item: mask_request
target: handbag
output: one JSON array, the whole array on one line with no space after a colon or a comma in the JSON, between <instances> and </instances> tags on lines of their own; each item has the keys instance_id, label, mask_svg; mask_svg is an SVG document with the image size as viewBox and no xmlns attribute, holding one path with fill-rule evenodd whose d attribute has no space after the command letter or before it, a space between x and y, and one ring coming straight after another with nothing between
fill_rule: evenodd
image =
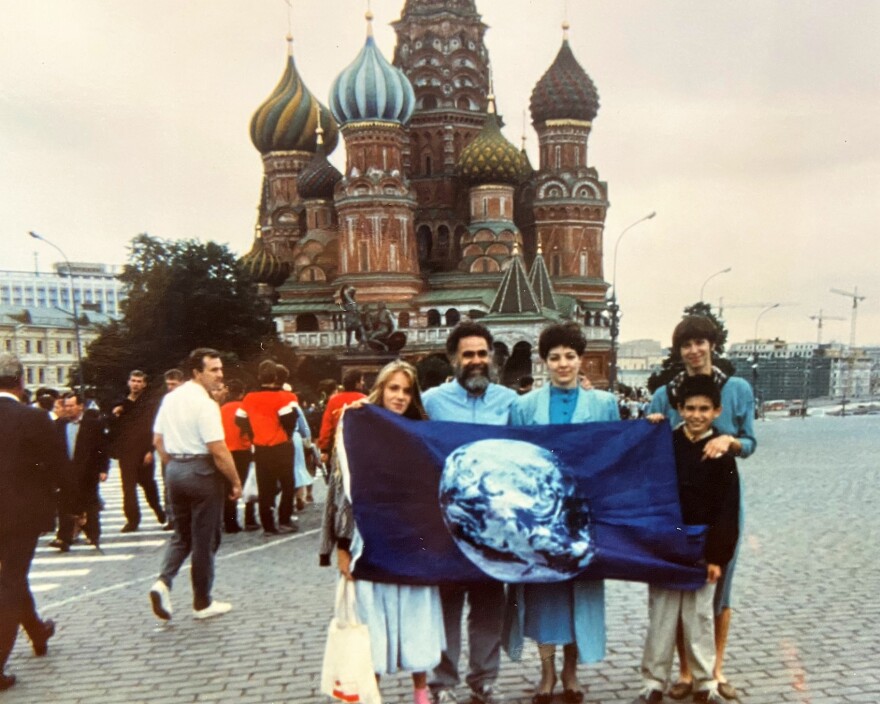
<instances>
[{"instance_id":1,"label":"handbag","mask_svg":"<svg viewBox=\"0 0 880 704\"><path fill-rule=\"evenodd\" d=\"M355 586L353 581L340 577L336 593L335 614L329 625L322 670L321 692L338 701L360 704L381 704L381 697L376 680L372 661L369 632L366 625L358 619L355 606Z\"/></svg>"},{"instance_id":2,"label":"handbag","mask_svg":"<svg viewBox=\"0 0 880 704\"><path fill-rule=\"evenodd\" d=\"M255 468L251 468L249 472L243 488L241 497L245 503L249 503L258 501L258 487Z\"/></svg>"}]
</instances>

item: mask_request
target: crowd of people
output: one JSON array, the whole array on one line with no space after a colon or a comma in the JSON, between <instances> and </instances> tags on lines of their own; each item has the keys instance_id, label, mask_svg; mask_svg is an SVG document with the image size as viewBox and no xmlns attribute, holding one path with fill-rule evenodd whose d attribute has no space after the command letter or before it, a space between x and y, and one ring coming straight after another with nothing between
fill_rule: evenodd
<instances>
[{"instance_id":1,"label":"crowd of people","mask_svg":"<svg viewBox=\"0 0 880 704\"><path fill-rule=\"evenodd\" d=\"M489 580L475 584L414 586L357 580L351 571L362 544L337 459L336 428L346 408L369 403L414 420L523 426L619 421L622 407L614 394L592 388L580 372L587 339L577 324L553 324L542 331L536 347L548 373L547 384L514 390L493 382L491 332L481 324L467 321L452 329L445 347L454 372L445 383L422 392L414 366L396 359L381 370L367 396L363 370L349 370L318 411L303 407L290 386L288 369L268 359L258 366L258 388L248 392L240 380L224 380L220 351L196 348L182 367L165 373L166 392L158 401L145 394L147 377L136 369L128 376L128 392L104 418L73 392L50 404L46 393L38 395L36 409L20 403L23 388L20 362L6 354L0 361L0 413L17 419L0 423L4 450L0 480L0 674L0 689L12 686L15 677L2 672L21 623L38 654L45 653L55 625L38 617L26 579L39 534L54 530L52 546L66 552L79 534L100 547L100 483L107 479L110 457L118 458L126 521L123 533L140 529L139 485L159 524L173 532L149 595L154 614L163 621L173 619L171 589L180 567L190 557L194 618L205 619L229 612L233 604L213 599L214 560L222 534L261 528L265 537L297 531L296 511L312 501L311 484L317 470L327 467L328 483L319 562L328 566L334 554L341 579L353 580L358 614L369 630L376 678L402 670L412 672L414 703L455 702L463 678L473 702L488 704L505 701L497 682L503 649L513 659L520 658L524 638L536 643L541 665L532 702L550 704L559 683L563 702L577 703L585 699L577 664L603 660L606 646L604 583L581 579L543 584L507 585ZM637 412L651 422L671 421L683 521L709 526L704 558L706 585L692 592L650 586L649 627L641 666L642 684L635 702L660 702L664 696L717 703L737 696L724 674L723 661L731 620L731 586L743 513L735 457L746 457L755 450L751 388L742 380L725 377L711 361L718 331L708 319L689 315L674 329L673 346L681 355L684 369ZM460 664L463 627L467 628L469 655L466 671ZM161 497L155 475L158 458L166 494ZM671 671L676 644L681 664L676 678ZM39 466L41 474L25 475L24 466ZM32 439L48 432L57 443Z\"/></svg>"}]
</instances>

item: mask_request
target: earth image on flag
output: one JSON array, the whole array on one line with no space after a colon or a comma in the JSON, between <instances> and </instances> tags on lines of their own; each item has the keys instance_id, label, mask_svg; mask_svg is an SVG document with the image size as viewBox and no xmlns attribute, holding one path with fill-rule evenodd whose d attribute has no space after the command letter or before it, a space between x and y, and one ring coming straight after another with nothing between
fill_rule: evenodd
<instances>
[{"instance_id":1,"label":"earth image on flag","mask_svg":"<svg viewBox=\"0 0 880 704\"><path fill-rule=\"evenodd\" d=\"M488 439L462 445L449 454L445 462L439 488L439 500L444 522L458 547L470 561L494 579L511 583L561 581L574 577L589 564L594 554L589 507L585 499L576 497L575 483L562 469L552 451L528 442L515 440Z\"/></svg>"}]
</instances>

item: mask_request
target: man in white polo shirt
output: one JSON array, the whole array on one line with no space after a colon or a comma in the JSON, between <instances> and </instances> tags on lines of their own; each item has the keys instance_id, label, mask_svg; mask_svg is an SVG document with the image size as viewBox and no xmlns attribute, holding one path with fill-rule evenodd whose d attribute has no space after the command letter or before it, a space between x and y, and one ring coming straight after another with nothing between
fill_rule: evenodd
<instances>
[{"instance_id":1,"label":"man in white polo shirt","mask_svg":"<svg viewBox=\"0 0 880 704\"><path fill-rule=\"evenodd\" d=\"M241 493L241 484L231 455L226 445L219 405L211 398L211 392L223 384L222 362L217 351L209 348L197 348L190 353L186 366L193 378L163 399L154 424L154 444L162 459L174 518L174 533L164 555L159 578L149 592L154 614L165 621L172 618L170 591L173 580L186 558L191 554L191 576L194 600L193 611L195 619L204 619L226 613L232 609L232 604L212 600L211 593L214 575L214 557L220 543L222 510L224 502L225 478L231 486L230 499L237 499Z\"/></svg>"}]
</instances>

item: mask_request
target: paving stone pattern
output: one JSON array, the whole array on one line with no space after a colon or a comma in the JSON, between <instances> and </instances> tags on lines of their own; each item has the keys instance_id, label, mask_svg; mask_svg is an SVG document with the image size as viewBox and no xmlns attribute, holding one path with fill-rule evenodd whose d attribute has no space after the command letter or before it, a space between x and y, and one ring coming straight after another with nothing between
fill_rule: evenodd
<instances>
[{"instance_id":1,"label":"paving stone pattern","mask_svg":"<svg viewBox=\"0 0 880 704\"><path fill-rule=\"evenodd\" d=\"M88 575L32 580L35 585L48 581L56 585L36 595L41 610L60 624L47 658L34 658L24 635L19 640L7 669L19 677L19 684L0 695L1 704L35 704L235 702L245 704L327 702L318 692L325 634L332 611L335 570L316 566L321 505L310 506L300 514L301 533L265 539L259 532L225 536L218 561L215 597L235 604L231 614L201 623L192 620L188 570L181 573L172 592L175 612L171 626L158 625L145 596L156 574L163 546L151 544L117 550L119 507L116 497L104 515L108 525L107 554L132 554L131 559L87 562ZM846 702L880 702L880 617L878 549L880 539L880 417L771 420L758 424L759 446L756 456L739 464L746 486L747 526L741 550L727 671L745 703L839 704ZM580 668L589 704L628 704L638 692L638 669L646 624L646 586L639 584L611 582L607 584L608 656L602 663ZM535 644L528 644L523 663L512 663L504 656L500 684L512 704L529 703L539 668ZM65 555L48 551L33 572L83 568L67 559L94 554L81 548ZM411 702L410 679L406 673L382 680L385 702ZM156 542L152 517L144 516L151 535L124 536L126 541Z\"/></svg>"}]
</instances>

